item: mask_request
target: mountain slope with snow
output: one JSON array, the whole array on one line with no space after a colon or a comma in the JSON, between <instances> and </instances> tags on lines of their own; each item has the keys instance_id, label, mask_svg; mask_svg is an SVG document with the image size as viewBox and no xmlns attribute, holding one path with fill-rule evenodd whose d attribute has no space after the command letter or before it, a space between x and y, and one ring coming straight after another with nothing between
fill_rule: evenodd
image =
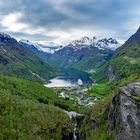
<instances>
[{"instance_id":1,"label":"mountain slope with snow","mask_svg":"<svg viewBox=\"0 0 140 140\"><path fill-rule=\"evenodd\" d=\"M56 70L36 56L33 52L26 48L23 48L23 47L17 40L6 34L2 33L0 33L0 72L6 75L15 76L22 78L36 81L43 82L48 80L50 76L54 76L57 73Z\"/></svg>"},{"instance_id":2,"label":"mountain slope with snow","mask_svg":"<svg viewBox=\"0 0 140 140\"><path fill-rule=\"evenodd\" d=\"M60 48L53 54L49 57L48 62L54 65L63 69L75 68L76 69L86 71L93 71L95 72L97 68L109 61L113 55L115 51L120 45L116 39L110 38L102 38L104 39L94 37L92 38L86 37L80 38L82 39L72 41L72 42L67 45Z\"/></svg>"},{"instance_id":3,"label":"mountain slope with snow","mask_svg":"<svg viewBox=\"0 0 140 140\"><path fill-rule=\"evenodd\" d=\"M113 55L115 50L120 46L121 46L116 39L111 38L107 38L95 37L91 38L87 37L84 37L78 40L75 40L71 42L67 45L59 47L60 46L55 46L54 48L54 43L52 46L44 45L37 43L33 43L29 41L23 40L20 41L23 47L28 48L31 50L38 56L50 64L58 68L67 69L72 68L80 70L92 72L94 71L95 72L97 68L109 61Z\"/></svg>"},{"instance_id":4,"label":"mountain slope with snow","mask_svg":"<svg viewBox=\"0 0 140 140\"><path fill-rule=\"evenodd\" d=\"M62 49L66 48L67 47L72 48L76 51L80 49L85 48L97 47L99 49L104 49L102 50L106 49L115 50L122 45L119 43L118 42L116 39L110 38L106 38L100 39L99 37L99 39L95 37L91 38L87 37L84 37L78 40L75 40L70 43L67 45L61 48Z\"/></svg>"},{"instance_id":5,"label":"mountain slope with snow","mask_svg":"<svg viewBox=\"0 0 140 140\"><path fill-rule=\"evenodd\" d=\"M31 42L29 40L25 40L21 39L19 42L22 44L26 45L27 47L27 44L29 48L33 47L39 49L37 50L41 51L45 53L52 54L56 51L55 50L59 48L60 47L54 44L50 44L50 43L45 45L37 43Z\"/></svg>"}]
</instances>

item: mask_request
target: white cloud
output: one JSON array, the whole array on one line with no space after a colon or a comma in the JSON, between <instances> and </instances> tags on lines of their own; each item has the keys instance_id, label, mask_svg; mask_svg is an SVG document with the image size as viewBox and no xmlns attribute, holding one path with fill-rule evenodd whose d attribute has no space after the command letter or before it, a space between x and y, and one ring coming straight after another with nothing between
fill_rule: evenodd
<instances>
[{"instance_id":1,"label":"white cloud","mask_svg":"<svg viewBox=\"0 0 140 140\"><path fill-rule=\"evenodd\" d=\"M10 0L12 1L6 0L0 0L0 30L9 34L11 34L19 39L24 38L28 39L32 41L53 41L56 43L64 43L86 36L92 37L93 36L111 37L115 38L121 42L123 42L129 38L137 29L139 25L140 21L140 10L139 6L140 4L140 0L130 1L128 4L128 0L119 0L115 1L111 0L74 0L76 1L68 0L34 0L34 4L28 0Z\"/></svg>"},{"instance_id":2,"label":"white cloud","mask_svg":"<svg viewBox=\"0 0 140 140\"><path fill-rule=\"evenodd\" d=\"M22 23L18 20L21 19L23 17L22 13L11 13L5 16L1 16L2 21L1 19L0 24L3 28L4 26L4 31L13 32L17 32L24 33L32 35L40 33L40 34L44 32L44 29L42 27L38 27L34 28L33 26L26 23Z\"/></svg>"},{"instance_id":3,"label":"white cloud","mask_svg":"<svg viewBox=\"0 0 140 140\"><path fill-rule=\"evenodd\" d=\"M0 24L6 29L4 30L14 32L18 32L22 30L23 30L23 29L28 27L28 25L23 23L18 22L19 19L22 18L22 14L20 13L11 13L7 15L3 17L3 18L0 22Z\"/></svg>"}]
</instances>

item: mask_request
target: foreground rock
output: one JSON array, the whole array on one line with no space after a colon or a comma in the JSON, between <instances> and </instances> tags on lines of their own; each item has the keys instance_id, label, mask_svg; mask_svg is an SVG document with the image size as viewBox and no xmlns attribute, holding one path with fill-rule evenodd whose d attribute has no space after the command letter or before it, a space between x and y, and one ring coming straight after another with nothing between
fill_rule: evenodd
<instances>
[{"instance_id":1,"label":"foreground rock","mask_svg":"<svg viewBox=\"0 0 140 140\"><path fill-rule=\"evenodd\" d=\"M119 94L116 95L112 100L109 117L110 125L110 129L113 130L114 128L115 132L115 140L139 140L140 138L140 103L138 97L140 93L140 83L138 82L134 83L132 83L127 86L121 87L120 90Z\"/></svg>"},{"instance_id":2,"label":"foreground rock","mask_svg":"<svg viewBox=\"0 0 140 140\"><path fill-rule=\"evenodd\" d=\"M120 87L118 93L111 98L113 99L107 99L102 102L99 103L94 106L92 112L84 118L84 120L77 125L79 126L80 140L140 140L140 84L139 82L135 82L123 87Z\"/></svg>"}]
</instances>

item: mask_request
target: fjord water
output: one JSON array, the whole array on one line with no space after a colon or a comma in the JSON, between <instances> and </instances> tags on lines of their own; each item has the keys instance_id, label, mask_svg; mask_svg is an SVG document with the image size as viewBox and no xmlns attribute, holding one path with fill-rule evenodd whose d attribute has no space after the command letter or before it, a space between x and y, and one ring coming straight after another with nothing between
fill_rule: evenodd
<instances>
[{"instance_id":1,"label":"fjord water","mask_svg":"<svg viewBox=\"0 0 140 140\"><path fill-rule=\"evenodd\" d=\"M55 88L59 87L57 88L62 87L78 87L78 81L79 79L82 80L83 84L84 85L88 85L92 82L91 81L86 79L82 79L78 78L79 77L65 76L58 76L60 77L56 77L54 78L49 80L50 83L44 85L47 87L51 88Z\"/></svg>"}]
</instances>

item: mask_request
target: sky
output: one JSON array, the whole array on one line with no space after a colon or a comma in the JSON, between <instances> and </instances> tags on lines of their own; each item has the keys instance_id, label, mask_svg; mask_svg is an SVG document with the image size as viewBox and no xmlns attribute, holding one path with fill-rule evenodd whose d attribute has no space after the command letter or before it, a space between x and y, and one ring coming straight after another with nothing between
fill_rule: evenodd
<instances>
[{"instance_id":1,"label":"sky","mask_svg":"<svg viewBox=\"0 0 140 140\"><path fill-rule=\"evenodd\" d=\"M92 36L108 37L112 37L117 39L121 43L127 40L130 36L136 32L140 25L140 0L0 0L0 31L8 34L18 39L25 39L39 42L44 43L49 42L53 42L57 44L62 44L85 36L94 37Z\"/></svg>"}]
</instances>

